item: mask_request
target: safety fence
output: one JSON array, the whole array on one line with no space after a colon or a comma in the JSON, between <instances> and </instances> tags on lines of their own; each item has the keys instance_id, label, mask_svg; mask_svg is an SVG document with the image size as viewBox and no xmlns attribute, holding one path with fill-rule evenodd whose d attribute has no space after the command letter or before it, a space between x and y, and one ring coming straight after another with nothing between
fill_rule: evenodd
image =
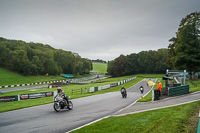
<instances>
[{"instance_id":1,"label":"safety fence","mask_svg":"<svg viewBox=\"0 0 200 133\"><path fill-rule=\"evenodd\" d=\"M90 89L91 88L83 88L79 89L72 89L72 93L70 94L74 95L88 93Z\"/></svg>"},{"instance_id":2,"label":"safety fence","mask_svg":"<svg viewBox=\"0 0 200 133\"><path fill-rule=\"evenodd\" d=\"M72 89L72 95L75 94L73 95L77 94L90 93L102 90L117 86L121 85L130 81L134 79L136 79L136 77L134 77L121 81L120 82L107 85L95 87L86 88L82 89L84 88L78 89Z\"/></svg>"},{"instance_id":3,"label":"safety fence","mask_svg":"<svg viewBox=\"0 0 200 133\"><path fill-rule=\"evenodd\" d=\"M83 82L88 80L98 78L95 76L93 76L91 77L82 78L72 79L59 80L53 81L46 81L42 82L30 83L24 84L12 85L0 86L0 88L17 87L24 86L34 85L38 85L52 83L63 82L67 83L65 82L70 83L76 83Z\"/></svg>"},{"instance_id":4,"label":"safety fence","mask_svg":"<svg viewBox=\"0 0 200 133\"><path fill-rule=\"evenodd\" d=\"M39 93L35 93L29 94L24 94L12 96L6 96L0 97L0 102L6 102L17 101L31 99L41 98L46 97L53 96L54 94L54 92L43 92Z\"/></svg>"},{"instance_id":5,"label":"safety fence","mask_svg":"<svg viewBox=\"0 0 200 133\"><path fill-rule=\"evenodd\" d=\"M189 85L184 85L180 86L170 87L168 91L168 96L172 96L185 94L189 93Z\"/></svg>"}]
</instances>

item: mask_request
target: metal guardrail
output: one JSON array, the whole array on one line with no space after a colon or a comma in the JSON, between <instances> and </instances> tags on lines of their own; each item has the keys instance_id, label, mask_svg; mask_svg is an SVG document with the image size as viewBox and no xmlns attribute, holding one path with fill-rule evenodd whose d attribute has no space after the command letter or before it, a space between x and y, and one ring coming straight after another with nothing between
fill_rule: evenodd
<instances>
[{"instance_id":1,"label":"metal guardrail","mask_svg":"<svg viewBox=\"0 0 200 133\"><path fill-rule=\"evenodd\" d=\"M90 91L90 93L98 91L105 89L106 89L120 85L121 85L134 79L136 79L136 77L134 77L121 81L120 82L107 85L100 86L96 87L92 87L83 89L82 88L80 89L72 89L72 94L71 92L72 95L75 94L73 95L78 94L89 93Z\"/></svg>"}]
</instances>

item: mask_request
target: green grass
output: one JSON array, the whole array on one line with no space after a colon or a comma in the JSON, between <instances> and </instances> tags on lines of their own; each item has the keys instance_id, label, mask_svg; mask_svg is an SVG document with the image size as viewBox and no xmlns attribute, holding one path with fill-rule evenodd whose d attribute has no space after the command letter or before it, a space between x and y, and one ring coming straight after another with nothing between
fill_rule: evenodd
<instances>
[{"instance_id":1,"label":"green grass","mask_svg":"<svg viewBox=\"0 0 200 133\"><path fill-rule=\"evenodd\" d=\"M192 103L178 106L161 109L134 114L118 117L113 117L105 119L102 120L98 122L82 128L78 130L71 132L74 133L106 133L110 132L119 133L182 133L180 132L189 133L195 133L197 130L199 109L200 107L200 101L197 101Z\"/></svg>"},{"instance_id":2,"label":"green grass","mask_svg":"<svg viewBox=\"0 0 200 133\"><path fill-rule=\"evenodd\" d=\"M17 73L12 72L7 70L8 69L0 68L0 86L9 85L23 84L32 83L46 81L62 80L66 78L64 78L60 76L50 76L46 77L45 75L43 76L39 75L41 76L24 76Z\"/></svg>"},{"instance_id":3,"label":"green grass","mask_svg":"<svg viewBox=\"0 0 200 133\"><path fill-rule=\"evenodd\" d=\"M93 66L93 70L94 72L103 73L107 73L107 64L103 63L97 63L93 62L92 64Z\"/></svg>"},{"instance_id":4,"label":"green grass","mask_svg":"<svg viewBox=\"0 0 200 133\"><path fill-rule=\"evenodd\" d=\"M194 81L188 80L187 79L186 84L189 84L190 88L190 92L200 91L200 80Z\"/></svg>"},{"instance_id":5,"label":"green grass","mask_svg":"<svg viewBox=\"0 0 200 133\"><path fill-rule=\"evenodd\" d=\"M73 88L74 89L78 89L85 88L94 87L116 83L123 80L133 77L133 75L131 76L127 76L115 78L110 78L102 80L89 84L82 85L76 84L70 84L69 86L65 86L61 88L65 91L66 95L70 95L72 99L94 95L101 94L109 92L120 91L122 86L122 85L99 91L92 93L80 94L72 95L71 94ZM25 100L21 101L10 102L0 103L0 112L4 112L19 109L34 106L50 103L52 103L52 96L50 97L42 98ZM18 91L8 92L0 94L0 96L8 96L24 94L36 93L43 92L49 92L56 91L57 88L50 88L52 89L45 88L42 88L38 89L26 90ZM141 81L144 78L137 78L123 85L126 88L128 88Z\"/></svg>"}]
</instances>

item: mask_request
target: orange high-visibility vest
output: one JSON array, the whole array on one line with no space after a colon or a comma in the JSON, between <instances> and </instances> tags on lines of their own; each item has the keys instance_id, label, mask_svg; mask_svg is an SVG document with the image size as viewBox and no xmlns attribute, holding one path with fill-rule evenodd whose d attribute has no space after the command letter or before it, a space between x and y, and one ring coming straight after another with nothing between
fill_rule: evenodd
<instances>
[{"instance_id":1,"label":"orange high-visibility vest","mask_svg":"<svg viewBox=\"0 0 200 133\"><path fill-rule=\"evenodd\" d=\"M162 85L160 81L157 85L157 89L161 91Z\"/></svg>"}]
</instances>

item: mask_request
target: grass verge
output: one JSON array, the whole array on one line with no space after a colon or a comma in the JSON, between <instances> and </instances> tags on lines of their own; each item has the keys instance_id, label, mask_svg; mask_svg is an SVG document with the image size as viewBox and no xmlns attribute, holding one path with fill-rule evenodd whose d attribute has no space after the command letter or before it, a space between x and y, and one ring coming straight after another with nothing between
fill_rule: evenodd
<instances>
[{"instance_id":1,"label":"grass verge","mask_svg":"<svg viewBox=\"0 0 200 133\"><path fill-rule=\"evenodd\" d=\"M199 109L200 107L200 101L199 101L191 103L162 109L160 109L152 111L148 111L140 113L123 116L104 119L98 122L82 128L71 133L96 133L109 132L122 133L126 132L137 133L141 132L144 133L179 133L185 132L189 133L189 132L193 133L197 131Z\"/></svg>"},{"instance_id":2,"label":"grass verge","mask_svg":"<svg viewBox=\"0 0 200 133\"><path fill-rule=\"evenodd\" d=\"M0 86L9 85L25 84L30 83L42 82L47 81L61 80L66 79L60 76L40 76L42 75L34 76L24 76L17 73L15 73L3 68L0 68Z\"/></svg>"}]
</instances>

